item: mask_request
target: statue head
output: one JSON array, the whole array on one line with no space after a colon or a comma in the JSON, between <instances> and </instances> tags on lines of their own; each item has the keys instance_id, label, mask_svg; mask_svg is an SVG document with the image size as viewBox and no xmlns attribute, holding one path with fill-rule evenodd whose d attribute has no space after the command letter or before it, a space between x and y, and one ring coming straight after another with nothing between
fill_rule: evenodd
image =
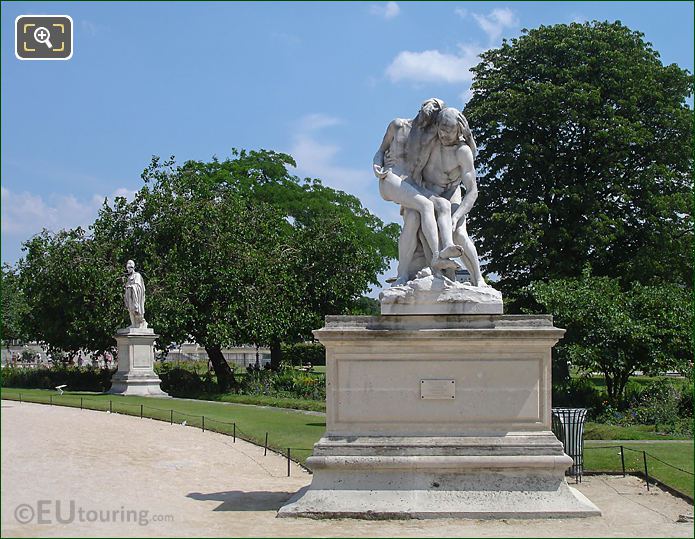
<instances>
[{"instance_id":1,"label":"statue head","mask_svg":"<svg viewBox=\"0 0 695 539\"><path fill-rule=\"evenodd\" d=\"M133 260L128 260L126 264L126 270L129 275L134 273L135 268L135 264Z\"/></svg>"},{"instance_id":2,"label":"statue head","mask_svg":"<svg viewBox=\"0 0 695 539\"><path fill-rule=\"evenodd\" d=\"M445 145L453 145L459 143L465 143L471 148L474 158L477 152L477 148L467 120L462 112L454 108L445 108L439 112L437 117L438 135L441 142Z\"/></svg>"},{"instance_id":3,"label":"statue head","mask_svg":"<svg viewBox=\"0 0 695 539\"><path fill-rule=\"evenodd\" d=\"M438 113L443 110L445 105L443 101L437 98L429 98L422 103L418 116L421 124L428 125L433 123L437 117Z\"/></svg>"}]
</instances>

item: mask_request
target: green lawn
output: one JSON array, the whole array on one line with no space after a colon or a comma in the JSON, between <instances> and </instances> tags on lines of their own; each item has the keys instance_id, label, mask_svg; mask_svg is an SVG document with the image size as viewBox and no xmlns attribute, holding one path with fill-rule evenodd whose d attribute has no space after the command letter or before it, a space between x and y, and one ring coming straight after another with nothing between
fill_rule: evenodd
<instances>
[{"instance_id":1,"label":"green lawn","mask_svg":"<svg viewBox=\"0 0 695 539\"><path fill-rule=\"evenodd\" d=\"M2 388L1 395L3 399L18 400L20 392L23 400L48 404L51 400L56 405L79 407L81 399L84 408L105 411L111 410L116 413L140 416L142 404L142 416L169 422L172 417L175 422L201 428L204 416L206 429L232 435L235 422L237 436L263 446L266 431L268 434L268 446L285 454L288 447L292 449L292 458L303 463L311 453L313 445L325 431L325 420L323 416L308 414L296 411L204 401L145 397L116 396L89 392L66 392L61 396L52 390Z\"/></svg>"},{"instance_id":2,"label":"green lawn","mask_svg":"<svg viewBox=\"0 0 695 539\"><path fill-rule=\"evenodd\" d=\"M691 437L668 434L664 434L656 431L654 425L633 425L625 427L600 423L587 422L585 428L585 440L658 440L681 439L691 439Z\"/></svg>"},{"instance_id":3,"label":"green lawn","mask_svg":"<svg viewBox=\"0 0 695 539\"><path fill-rule=\"evenodd\" d=\"M658 459L692 473L694 456L693 443L686 443L669 441L649 442L632 441L623 444L626 470L644 472L643 451L647 451L648 474L692 498L694 494L694 476L666 465L656 460ZM585 471L621 471L620 449L609 441L586 441L584 453Z\"/></svg>"}]
</instances>

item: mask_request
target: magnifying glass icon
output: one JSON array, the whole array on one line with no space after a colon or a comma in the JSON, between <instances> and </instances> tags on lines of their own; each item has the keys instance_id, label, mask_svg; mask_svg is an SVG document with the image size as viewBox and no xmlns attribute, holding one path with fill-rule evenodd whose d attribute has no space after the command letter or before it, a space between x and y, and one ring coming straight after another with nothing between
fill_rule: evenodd
<instances>
[{"instance_id":1,"label":"magnifying glass icon","mask_svg":"<svg viewBox=\"0 0 695 539\"><path fill-rule=\"evenodd\" d=\"M50 33L48 29L44 27L38 27L34 32L34 37L37 42L44 44L50 49L52 49L52 45L50 41Z\"/></svg>"}]
</instances>

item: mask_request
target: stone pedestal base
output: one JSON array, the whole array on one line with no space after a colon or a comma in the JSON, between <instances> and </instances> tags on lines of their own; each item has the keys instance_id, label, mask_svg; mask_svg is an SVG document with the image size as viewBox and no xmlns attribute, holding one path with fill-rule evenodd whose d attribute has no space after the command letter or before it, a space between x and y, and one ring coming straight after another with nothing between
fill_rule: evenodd
<instances>
[{"instance_id":1,"label":"stone pedestal base","mask_svg":"<svg viewBox=\"0 0 695 539\"><path fill-rule=\"evenodd\" d=\"M151 328L126 328L118 331L115 337L118 347L118 369L112 378L112 385L109 394L161 397L169 397L169 395L160 388L161 380L154 371L154 354L153 343L158 337Z\"/></svg>"},{"instance_id":2,"label":"stone pedestal base","mask_svg":"<svg viewBox=\"0 0 695 539\"><path fill-rule=\"evenodd\" d=\"M381 315L459 315L468 314L501 315L503 311L503 302L501 293L490 286L477 287L469 284L453 281L443 276L439 277L434 276L428 268L418 273L416 278L403 285L387 288L380 293Z\"/></svg>"},{"instance_id":3,"label":"stone pedestal base","mask_svg":"<svg viewBox=\"0 0 695 539\"><path fill-rule=\"evenodd\" d=\"M327 317L326 326L314 333L327 350L327 431L306 463L313 472L312 482L279 511L278 517L300 516L318 518L426 518L449 517L484 518L556 518L598 516L601 510L567 484L563 473L573 463L551 431L550 351L564 331L553 327L550 316L436 316Z\"/></svg>"}]
</instances>

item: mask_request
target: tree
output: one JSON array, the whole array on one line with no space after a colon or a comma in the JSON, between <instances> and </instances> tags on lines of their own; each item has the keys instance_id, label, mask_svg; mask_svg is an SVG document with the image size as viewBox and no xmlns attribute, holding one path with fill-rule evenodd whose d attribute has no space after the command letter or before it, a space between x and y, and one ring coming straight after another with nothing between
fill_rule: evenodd
<instances>
[{"instance_id":1,"label":"tree","mask_svg":"<svg viewBox=\"0 0 695 539\"><path fill-rule=\"evenodd\" d=\"M586 267L581 278L561 279L535 283L529 288L533 297L555 317L557 324L567 329L567 333L556 350L560 358L568 361L586 374L597 371L603 373L609 398L613 403L617 404L631 375L638 369L648 375L662 374L670 369L685 370L694 357L691 346L692 312L690 292L681 286L670 283L647 287L636 282L626 291L622 289L619 279L592 276Z\"/></svg>"},{"instance_id":2,"label":"tree","mask_svg":"<svg viewBox=\"0 0 695 539\"><path fill-rule=\"evenodd\" d=\"M379 316L381 312L380 303L377 299L365 296L362 296L355 304L355 305L351 310L351 314L358 315Z\"/></svg>"},{"instance_id":3,"label":"tree","mask_svg":"<svg viewBox=\"0 0 695 539\"><path fill-rule=\"evenodd\" d=\"M470 230L477 234L481 257L488 260L487 269L500 274L502 290L511 297L530 282L554 278L578 277L585 263L590 263L595 274L620 278L623 283L673 282L692 286L692 262L689 251L692 240L692 138L693 112L684 101L694 88L690 73L674 64L665 66L643 35L618 23L597 22L581 24L542 26L481 55L482 62L474 68L473 96L465 110L479 145L479 199L471 216Z\"/></svg>"},{"instance_id":4,"label":"tree","mask_svg":"<svg viewBox=\"0 0 695 539\"><path fill-rule=\"evenodd\" d=\"M113 264L133 257L148 279L148 318L162 336L161 344L192 339L204 346L213 364L222 392L234 384L234 376L221 351L225 346L245 344L269 345L276 365L281 342L303 341L319 325L324 315L346 312L387 266L388 259L395 250L395 228L386 226L364 209L355 197L325 187L317 180L301 181L288 173L287 166L295 164L290 156L261 150L257 152L235 152L232 160L204 162L190 161L178 166L172 159L163 163L156 157L142 175L145 185L130 204L121 198L103 207L94 226L94 241L108 247Z\"/></svg>"},{"instance_id":5,"label":"tree","mask_svg":"<svg viewBox=\"0 0 695 539\"><path fill-rule=\"evenodd\" d=\"M107 263L106 251L97 243L90 240L82 228L52 234L46 230L25 242L23 248L26 254L19 262L19 276L18 283L26 302L26 309L23 313L21 326L25 337L45 345L49 353L57 355L64 353L73 358L81 349L100 354L114 349L113 336L118 327L124 327L127 314L123 307L122 288L123 265L111 265Z\"/></svg>"},{"instance_id":6,"label":"tree","mask_svg":"<svg viewBox=\"0 0 695 539\"><path fill-rule=\"evenodd\" d=\"M7 264L3 264L2 269L0 286L2 287L2 343L9 348L11 341L26 341L25 329L23 325L23 320L27 312L27 307L25 298L19 283L19 276L16 269Z\"/></svg>"}]
</instances>

